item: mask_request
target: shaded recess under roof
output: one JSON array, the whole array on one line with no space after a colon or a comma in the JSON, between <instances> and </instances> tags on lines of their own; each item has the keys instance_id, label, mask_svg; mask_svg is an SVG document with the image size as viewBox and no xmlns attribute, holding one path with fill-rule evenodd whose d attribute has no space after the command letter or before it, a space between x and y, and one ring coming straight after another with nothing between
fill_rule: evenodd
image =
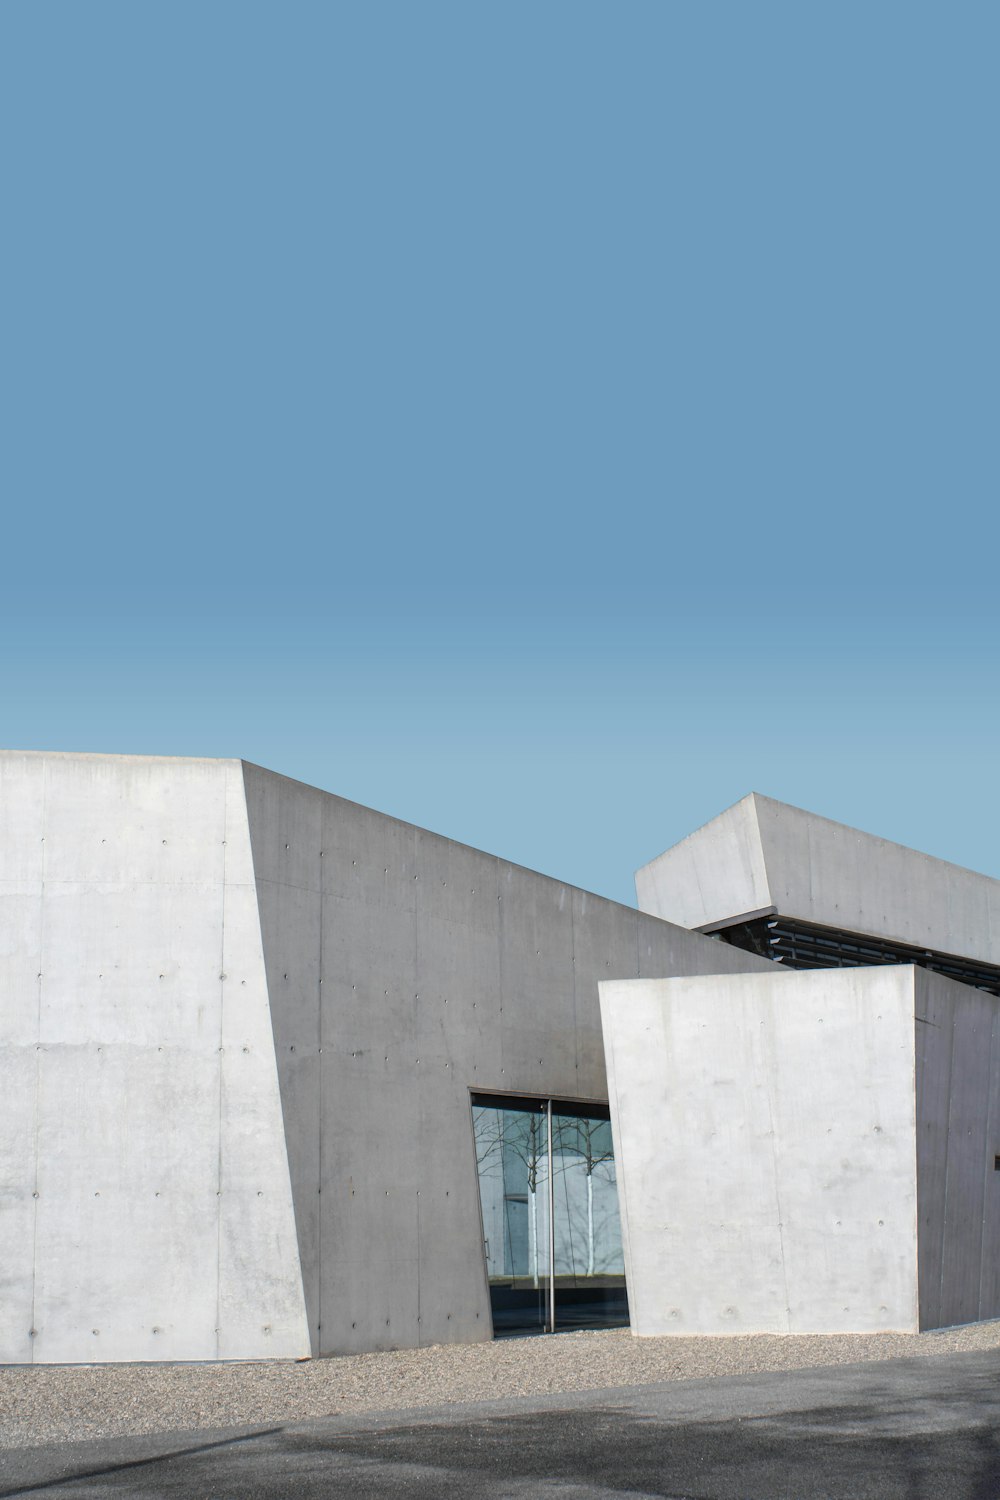
<instances>
[{"instance_id":1,"label":"shaded recess under roof","mask_svg":"<svg viewBox=\"0 0 1000 1500\"><path fill-rule=\"evenodd\" d=\"M717 932L717 936L732 946L776 961L791 969L803 970L885 965L913 964L1000 997L1000 968L900 943L891 943L867 936L776 917L761 917L747 922L731 924Z\"/></svg>"}]
</instances>

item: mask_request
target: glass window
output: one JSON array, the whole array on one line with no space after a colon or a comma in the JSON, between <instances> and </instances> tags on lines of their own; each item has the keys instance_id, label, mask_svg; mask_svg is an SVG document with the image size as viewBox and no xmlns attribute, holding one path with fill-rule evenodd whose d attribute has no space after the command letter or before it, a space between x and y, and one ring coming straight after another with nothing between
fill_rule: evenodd
<instances>
[{"instance_id":1,"label":"glass window","mask_svg":"<svg viewBox=\"0 0 1000 1500\"><path fill-rule=\"evenodd\" d=\"M486 1261L495 1333L625 1325L628 1319L611 1129L606 1107L568 1102L472 1095L472 1108Z\"/></svg>"}]
</instances>

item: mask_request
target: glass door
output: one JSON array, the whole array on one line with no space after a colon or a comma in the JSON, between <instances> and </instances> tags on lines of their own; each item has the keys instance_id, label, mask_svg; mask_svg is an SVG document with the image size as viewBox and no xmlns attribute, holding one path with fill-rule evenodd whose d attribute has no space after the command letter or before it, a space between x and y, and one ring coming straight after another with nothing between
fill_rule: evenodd
<instances>
[{"instance_id":1,"label":"glass door","mask_svg":"<svg viewBox=\"0 0 1000 1500\"><path fill-rule=\"evenodd\" d=\"M608 1111L599 1105L479 1094L471 1096L486 1263L495 1334L623 1325L628 1322L615 1173Z\"/></svg>"},{"instance_id":2,"label":"glass door","mask_svg":"<svg viewBox=\"0 0 1000 1500\"><path fill-rule=\"evenodd\" d=\"M550 1222L548 1104L507 1101L497 1097L473 1096L473 1115L486 1262L495 1333L544 1330L548 1326L550 1282L549 1265Z\"/></svg>"},{"instance_id":3,"label":"glass door","mask_svg":"<svg viewBox=\"0 0 1000 1500\"><path fill-rule=\"evenodd\" d=\"M615 1167L609 1113L595 1114L595 1106L553 1102L551 1119L554 1213L554 1277L557 1326L563 1329L621 1326L629 1324Z\"/></svg>"}]
</instances>

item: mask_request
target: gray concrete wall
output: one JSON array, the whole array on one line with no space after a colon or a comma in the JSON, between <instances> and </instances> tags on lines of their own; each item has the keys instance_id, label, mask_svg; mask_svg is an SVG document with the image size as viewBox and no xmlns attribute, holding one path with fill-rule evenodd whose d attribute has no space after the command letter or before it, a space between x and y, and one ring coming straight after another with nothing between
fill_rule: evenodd
<instances>
[{"instance_id":1,"label":"gray concrete wall","mask_svg":"<svg viewBox=\"0 0 1000 1500\"><path fill-rule=\"evenodd\" d=\"M1000 1002L988 994L919 970L916 985L916 1045L919 1283L921 1328L934 1328L1000 1316L1000 1174L993 1165L1000 1150Z\"/></svg>"},{"instance_id":2,"label":"gray concrete wall","mask_svg":"<svg viewBox=\"0 0 1000 1500\"><path fill-rule=\"evenodd\" d=\"M604 1101L607 1091L597 985L601 978L773 968L763 961L336 797L248 765L245 770L248 811L306 1299L314 1351L324 1353L486 1339L491 1333L469 1093L474 1090Z\"/></svg>"},{"instance_id":3,"label":"gray concrete wall","mask_svg":"<svg viewBox=\"0 0 1000 1500\"><path fill-rule=\"evenodd\" d=\"M861 1331L917 1328L917 1204L914 1079L914 969L886 968L797 973L769 966L769 973L601 984L601 997L632 1326L636 1334Z\"/></svg>"},{"instance_id":4,"label":"gray concrete wall","mask_svg":"<svg viewBox=\"0 0 1000 1500\"><path fill-rule=\"evenodd\" d=\"M296 1356L309 1350L240 763L3 752L0 766L0 1362L79 1362Z\"/></svg>"},{"instance_id":5,"label":"gray concrete wall","mask_svg":"<svg viewBox=\"0 0 1000 1500\"><path fill-rule=\"evenodd\" d=\"M1000 965L1000 881L753 793L635 874L639 909L692 928L710 928L741 916L772 908L785 916Z\"/></svg>"}]
</instances>

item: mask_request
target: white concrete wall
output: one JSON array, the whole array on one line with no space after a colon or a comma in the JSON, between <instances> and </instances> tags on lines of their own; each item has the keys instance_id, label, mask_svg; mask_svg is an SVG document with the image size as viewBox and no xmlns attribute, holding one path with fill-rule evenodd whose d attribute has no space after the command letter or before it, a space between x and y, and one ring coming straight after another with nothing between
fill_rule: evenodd
<instances>
[{"instance_id":1,"label":"white concrete wall","mask_svg":"<svg viewBox=\"0 0 1000 1500\"><path fill-rule=\"evenodd\" d=\"M765 910L772 905L754 798L752 793L637 871L635 875L638 909L690 929L708 928L725 923L729 919Z\"/></svg>"},{"instance_id":2,"label":"white concrete wall","mask_svg":"<svg viewBox=\"0 0 1000 1500\"><path fill-rule=\"evenodd\" d=\"M717 927L732 919L773 908L783 916L1000 965L1000 881L753 793L635 874L639 909L691 928Z\"/></svg>"},{"instance_id":3,"label":"white concrete wall","mask_svg":"<svg viewBox=\"0 0 1000 1500\"><path fill-rule=\"evenodd\" d=\"M72 1362L296 1356L309 1351L241 771L239 762L0 753L0 1362Z\"/></svg>"},{"instance_id":4,"label":"white concrete wall","mask_svg":"<svg viewBox=\"0 0 1000 1500\"><path fill-rule=\"evenodd\" d=\"M637 1334L858 1331L916 1328L918 1322L914 1068L914 970L905 967L797 973L772 969L769 973L601 984L601 1002L632 1325Z\"/></svg>"}]
</instances>

